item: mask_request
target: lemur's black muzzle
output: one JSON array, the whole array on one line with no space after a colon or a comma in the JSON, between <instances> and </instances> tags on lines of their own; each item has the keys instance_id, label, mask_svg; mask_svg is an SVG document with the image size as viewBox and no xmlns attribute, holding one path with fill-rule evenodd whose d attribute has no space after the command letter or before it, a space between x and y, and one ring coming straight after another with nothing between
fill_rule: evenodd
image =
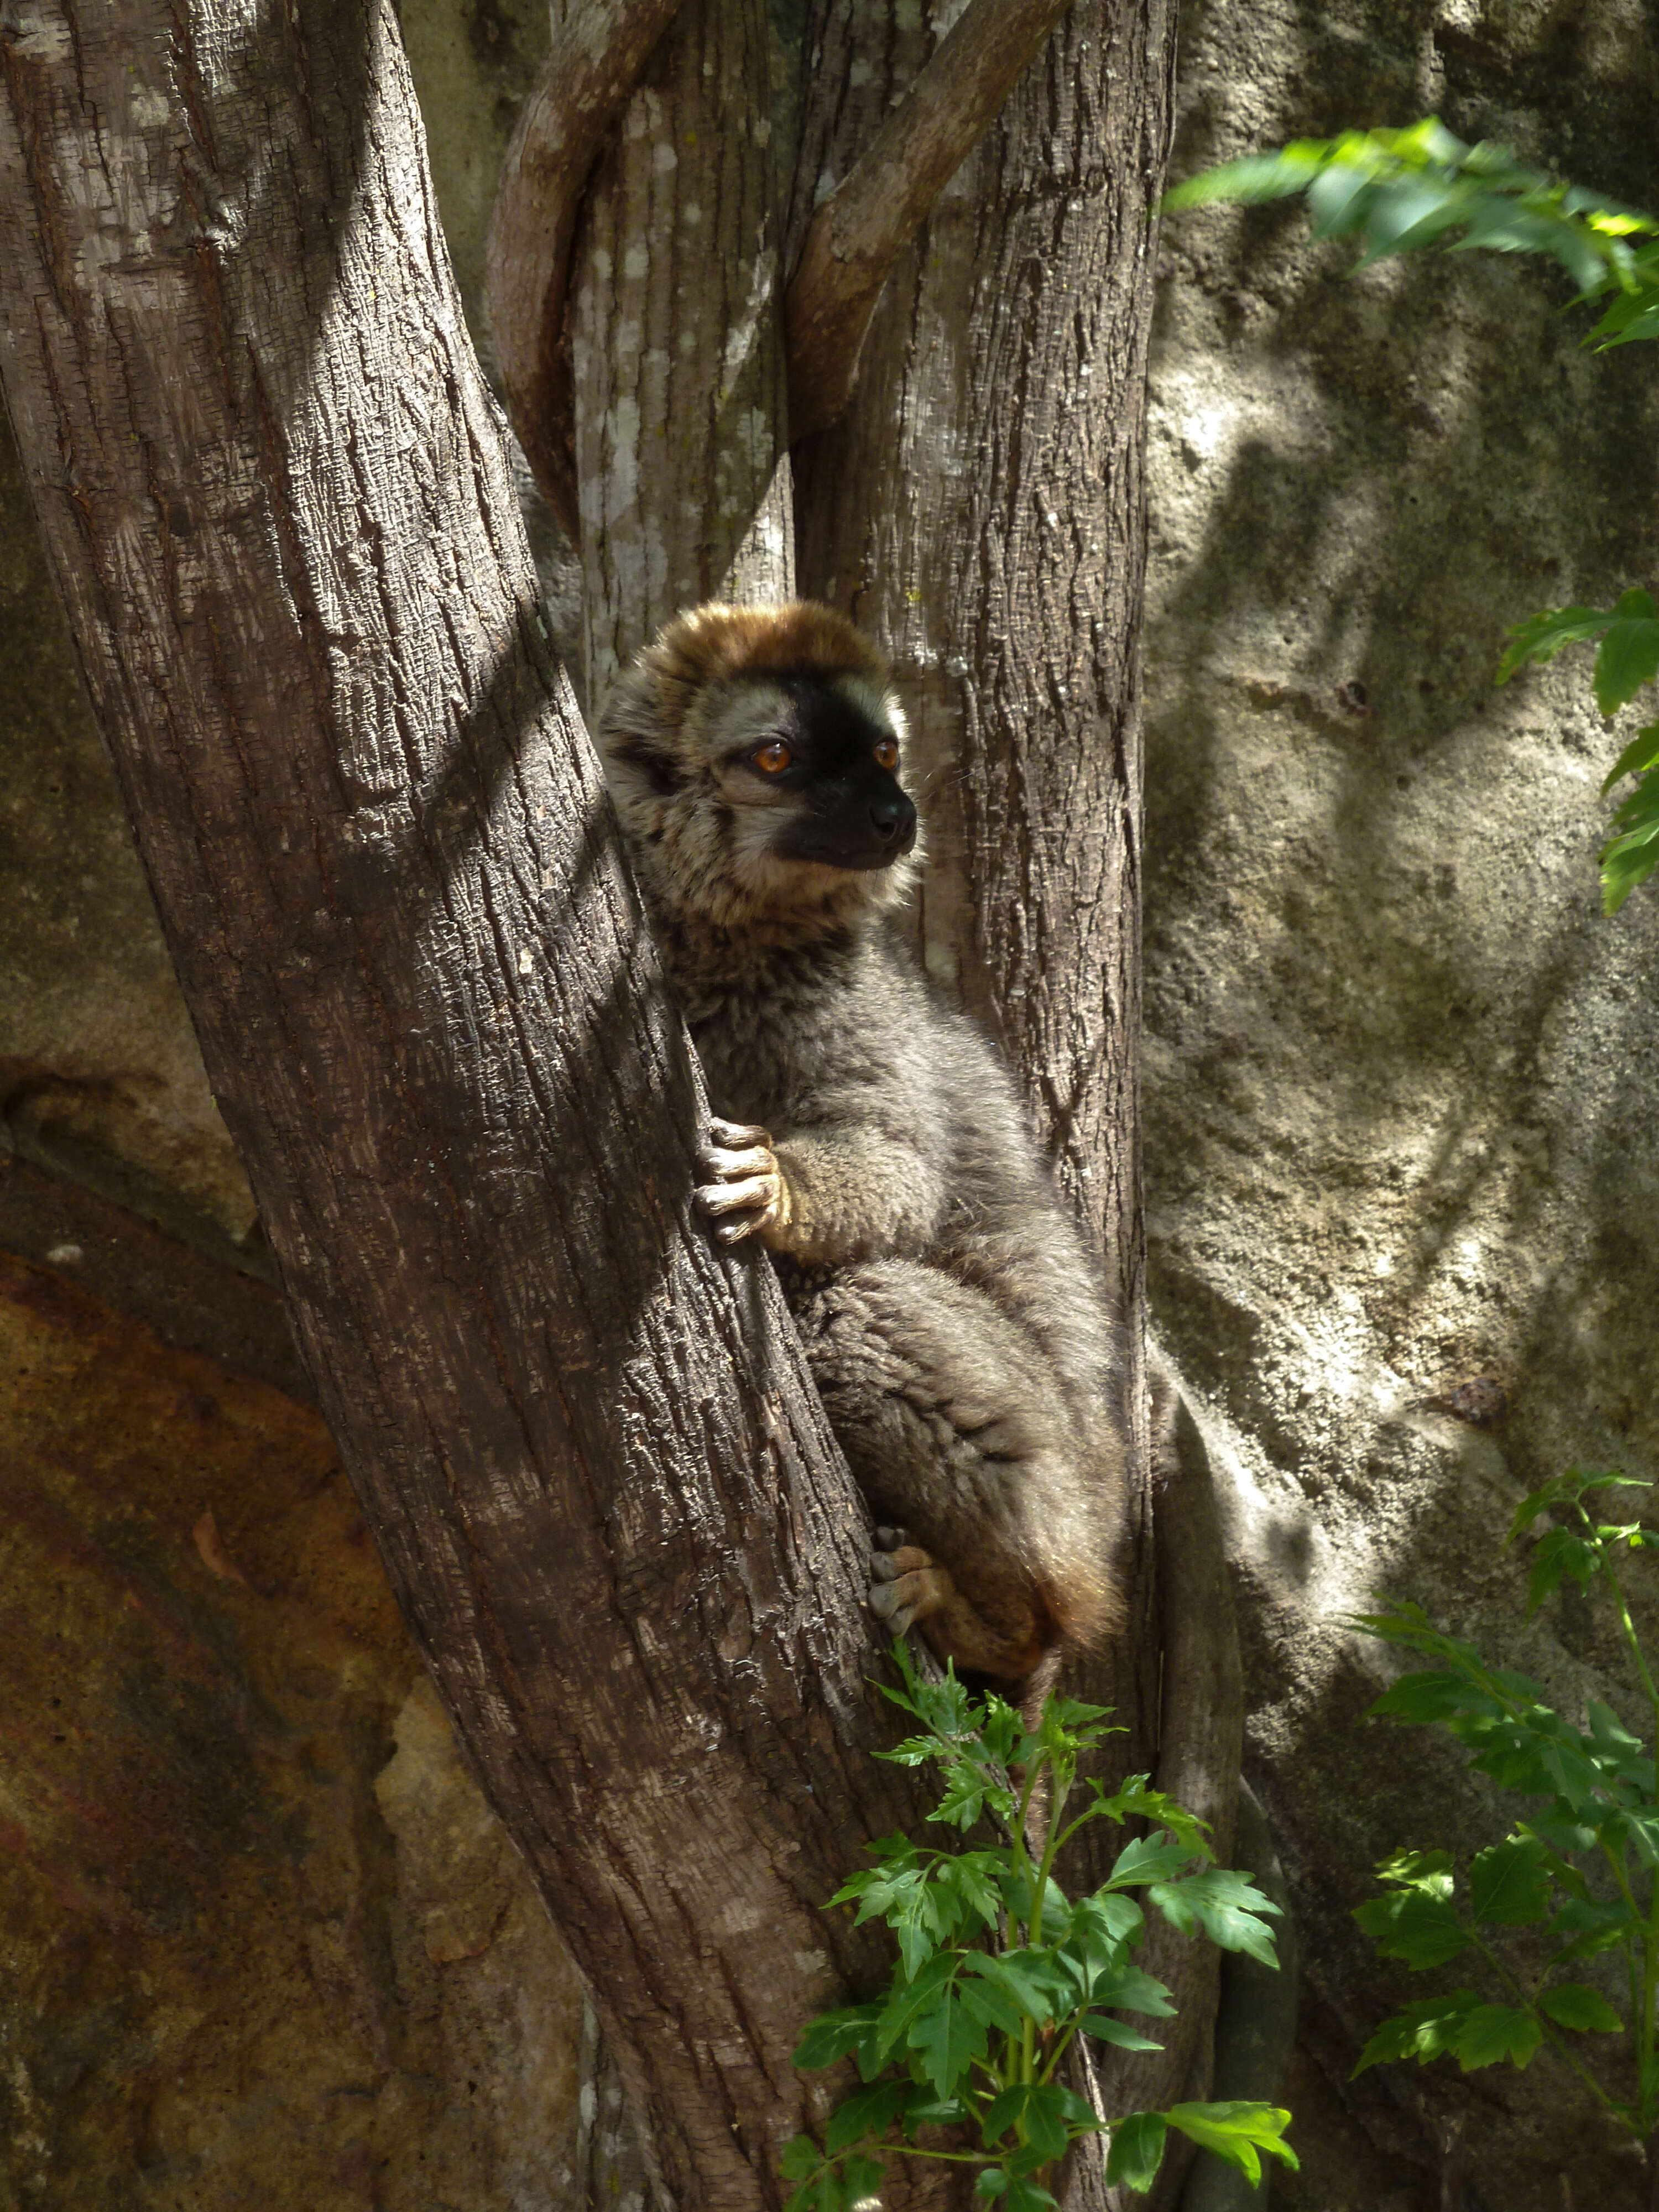
<instances>
[{"instance_id":1,"label":"lemur's black muzzle","mask_svg":"<svg viewBox=\"0 0 1659 2212\"><path fill-rule=\"evenodd\" d=\"M913 801L902 790L874 799L868 807L869 819L882 845L892 848L896 853L907 852L914 842L918 813Z\"/></svg>"}]
</instances>

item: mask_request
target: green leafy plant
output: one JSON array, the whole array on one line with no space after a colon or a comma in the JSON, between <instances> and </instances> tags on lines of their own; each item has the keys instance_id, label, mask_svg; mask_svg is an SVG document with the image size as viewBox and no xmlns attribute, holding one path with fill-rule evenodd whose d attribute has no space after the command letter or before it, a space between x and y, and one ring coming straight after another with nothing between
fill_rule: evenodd
<instances>
[{"instance_id":1,"label":"green leafy plant","mask_svg":"<svg viewBox=\"0 0 1659 2212\"><path fill-rule=\"evenodd\" d=\"M1219 165L1171 189L1162 204L1167 211L1218 202L1255 204L1306 194L1317 236L1358 236L1362 248L1361 268L1391 255L1431 247L1543 252L1557 259L1574 279L1581 302L1617 295L1584 341L1598 349L1659 336L1659 222L1632 208L1524 166L1500 144L1466 145L1431 116L1406 129L1349 132L1326 141L1305 141Z\"/></svg>"},{"instance_id":2,"label":"green leafy plant","mask_svg":"<svg viewBox=\"0 0 1659 2212\"><path fill-rule=\"evenodd\" d=\"M1640 689L1659 674L1659 611L1649 592L1636 588L1623 594L1610 611L1574 606L1540 613L1512 629L1497 674L1500 684L1527 662L1547 663L1567 643L1600 641L1594 666L1594 690L1598 712L1611 717L1631 702ZM1604 797L1629 774L1638 779L1613 816L1615 835L1601 851L1601 862L1604 911L1615 914L1632 889L1659 868L1659 720L1645 725L1620 753L1601 786Z\"/></svg>"},{"instance_id":3,"label":"green leafy plant","mask_svg":"<svg viewBox=\"0 0 1659 2212\"><path fill-rule=\"evenodd\" d=\"M1377 2028L1355 2072L1382 2062L1454 2056L1466 2072L1506 2059L1520 2068L1548 2045L1607 2113L1645 2145L1659 2183L1659 1814L1653 1753L1604 1703L1589 1700L1583 1728L1559 1716L1526 1674L1491 1666L1472 1645L1443 1634L1415 1604L1392 1604L1352 1623L1367 1633L1434 1660L1433 1668L1403 1674L1370 1710L1405 1723L1439 1726L1464 1747L1472 1766L1540 1808L1515 1823L1506 1839L1474 1856L1462 1882L1448 1852L1401 1850L1378 1866L1384 1893L1359 1907L1355 1917L1384 1955L1420 1971L1479 1960L1487 1970L1487 1990L1462 1987L1409 2006ZM1559 1516L1532 1551L1528 1618L1567 1578L1609 1597L1656 1731L1659 1733L1659 1695L1617 1568L1620 1555L1659 1545L1659 1534L1638 1522L1601 1522L1590 1509L1601 1492L1650 1486L1620 1474L1572 1469L1533 1493L1520 1505L1509 1535L1513 1542L1547 1514ZM1622 1963L1627 2014L1577 1976L1586 1961L1610 1952ZM1620 2037L1613 2064L1601 2053L1606 2038Z\"/></svg>"},{"instance_id":4,"label":"green leafy plant","mask_svg":"<svg viewBox=\"0 0 1659 2212\"><path fill-rule=\"evenodd\" d=\"M1169 210L1219 202L1253 204L1305 194L1318 236L1356 236L1364 267L1389 256L1432 247L1543 252L1563 264L1578 288L1576 304L1607 302L1583 342L1597 350L1659 337L1659 220L1579 186L1558 181L1521 163L1502 145L1465 145L1433 117L1403 130L1346 133L1328 141L1306 141L1217 166L1172 189L1162 204ZM1527 662L1545 663L1567 643L1600 641L1593 678L1598 711L1615 714L1659 672L1659 620L1647 592L1632 590L1608 612L1578 606L1543 611L1510 629L1496 679L1501 684ZM1639 780L1617 811L1601 860L1603 910L1612 915L1659 862L1659 720L1646 726L1621 753L1602 787L1604 795L1629 774Z\"/></svg>"},{"instance_id":5,"label":"green leafy plant","mask_svg":"<svg viewBox=\"0 0 1659 2212\"><path fill-rule=\"evenodd\" d=\"M902 1641L894 1646L903 1687L884 1692L924 1729L883 1756L909 1765L939 1765L944 1790L928 1820L963 1835L957 1847L933 1848L895 1833L868 1847L874 1866L854 1875L830 1901L890 1929L899 1953L890 1987L869 2002L819 2015L808 2025L793 2063L809 2070L853 2059L862 2084L830 2117L823 2144L803 2134L787 2146L781 2171L796 2184L789 2212L844 2212L879 2190L888 2155L947 2160L976 2168L975 2195L1011 2212L1035 2212L1056 2202L1046 2184L1073 2142L1108 2131L1107 2179L1140 2192L1151 2188L1172 2127L1258 2181L1262 2152L1297 2164L1283 2137L1290 2113L1257 2102L1185 2104L1105 2124L1060 2076L1068 2051L1079 2033L1133 2051L1161 2047L1122 2014L1157 2020L1176 2011L1169 1990L1133 1962L1146 1923L1138 1893L1179 1930L1276 1964L1267 1916L1278 1909L1242 1875L1214 1866L1204 1824L1135 1776L1115 1792L1077 1775L1080 1759L1112 1732L1102 1708L1049 1698L1034 1732L996 1695L975 1703L950 1671L942 1683L921 1680ZM1081 1828L1099 1819L1146 1822L1151 1831L1126 1841L1106 1881L1092 1895L1069 1900L1054 1876L1057 1854ZM1048 1802L1044 1839L1036 1856L1027 1841L1033 1806ZM995 1838L969 1849L966 1832L987 1825Z\"/></svg>"}]
</instances>

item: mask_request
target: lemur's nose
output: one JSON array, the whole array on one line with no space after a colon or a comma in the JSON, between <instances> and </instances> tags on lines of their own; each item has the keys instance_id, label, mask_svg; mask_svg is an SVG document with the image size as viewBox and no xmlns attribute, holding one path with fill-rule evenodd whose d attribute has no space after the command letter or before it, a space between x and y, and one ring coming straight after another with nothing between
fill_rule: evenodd
<instances>
[{"instance_id":1,"label":"lemur's nose","mask_svg":"<svg viewBox=\"0 0 1659 2212\"><path fill-rule=\"evenodd\" d=\"M869 805L869 818L877 834L884 842L892 842L907 834L915 821L915 808L909 798L902 793L874 799Z\"/></svg>"}]
</instances>

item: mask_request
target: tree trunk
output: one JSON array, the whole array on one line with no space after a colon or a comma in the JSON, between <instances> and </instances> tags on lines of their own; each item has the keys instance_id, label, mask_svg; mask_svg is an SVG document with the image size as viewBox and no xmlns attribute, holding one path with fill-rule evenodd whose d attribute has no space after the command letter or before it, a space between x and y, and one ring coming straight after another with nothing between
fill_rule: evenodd
<instances>
[{"instance_id":1,"label":"tree trunk","mask_svg":"<svg viewBox=\"0 0 1659 2212\"><path fill-rule=\"evenodd\" d=\"M1072 1196L1096 1231L1124 1324L1126 1389L1140 1467L1127 1620L1112 1650L1077 1675L1077 1692L1115 1707L1129 1730L1118 1755L1214 1822L1218 1850L1228 1849L1242 1744L1240 1673L1208 1470L1189 1423L1156 1466L1147 1437L1138 1082L1141 782L1139 628L1145 557L1144 390L1152 302L1156 208L1168 145L1173 86L1174 9L1168 0L1091 0L1072 11L940 202L878 308L847 416L796 451L801 587L837 603L884 641L906 674L913 745L927 784L929 865L913 921L924 965L1002 1041ZM807 119L799 173L817 191L841 176L926 53L920 27L896 38L885 0L847 11L818 0L805 34L825 76L842 80L854 55L884 62L848 102ZM1154 1929L1146 1957L1181 2002L1161 2059L1104 2055L1104 2109L1119 2112L1203 2094L1217 1996L1216 1955ZM1186 2161L1173 2146L1154 2203L1177 2202ZM1085 2202L1097 2185L1079 2172L1073 2201ZM792 236L809 214L798 192Z\"/></svg>"},{"instance_id":2,"label":"tree trunk","mask_svg":"<svg viewBox=\"0 0 1659 2212\"><path fill-rule=\"evenodd\" d=\"M1119 1708L1130 1727L1122 1761L1180 1782L1227 1844L1242 1732L1237 1661L1206 1468L1166 1469L1172 1539L1155 1558L1145 1370L1138 1098L1140 765L1139 631L1145 556L1144 380L1152 304L1153 216L1167 149L1173 79L1173 8L1096 2L1072 12L888 286L845 420L797 448L796 526L802 588L841 604L884 640L899 665L928 791L930 869L917 911L924 963L1003 1041L1073 1195L1097 1231L1125 1325L1125 1392L1142 1469L1125 1632L1084 1688ZM659 49L592 185L574 261L575 444L583 485L591 695L666 614L722 583L731 547L761 489L782 440L772 200L774 81L750 0L697 0ZM871 0L809 9L801 46L803 97L783 258L793 267L819 204L868 149L928 56L919 17ZM1202 2092L1218 1982L1212 1956L1157 1939L1186 2005L1162 2066L1107 2067L1118 2109Z\"/></svg>"},{"instance_id":3,"label":"tree trunk","mask_svg":"<svg viewBox=\"0 0 1659 2212\"><path fill-rule=\"evenodd\" d=\"M1136 1047L1139 1014L1140 765L1139 603L1145 562L1144 379L1152 301L1152 222L1167 143L1173 52L1172 9L1094 1L1070 14L943 198L877 313L848 416L797 453L801 586L839 604L885 642L908 676L913 744L928 781L929 870L915 920L925 966L1002 1042L1075 1201L1097 1231L1138 1358L1142 1300ZM848 36L861 52L882 51L856 15ZM834 173L848 153L836 139L816 155ZM848 114L844 133L854 140L870 117ZM885 106L880 86L865 88L870 114Z\"/></svg>"},{"instance_id":4,"label":"tree trunk","mask_svg":"<svg viewBox=\"0 0 1659 2212\"><path fill-rule=\"evenodd\" d=\"M683 2204L775 2202L777 2145L809 2112L787 2056L800 2021L869 1956L816 1911L863 1838L911 1810L898 1776L867 1763L860 1515L764 1267L684 1236L698 1085L617 855L608 807L544 635L494 422L459 326L390 17L294 18L276 50L222 0L180 21L140 11L95 39L48 3L8 45L7 191L31 249L6 276L9 389L41 515L223 1108L247 1156L319 1393L462 1738L586 1972L658 2182ZM1085 4L1072 16L889 289L849 417L803 454L803 574L922 672L917 739L952 783L933 805L935 866L918 923L926 962L1000 1035L1103 1248L1125 1313L1128 1405L1145 1444L1134 1041L1138 1006L1140 392L1171 56L1168 7ZM758 0L692 0L647 68L572 229L569 356L582 520L589 697L668 611L714 590L788 590L792 557L780 299L783 157L770 13ZM1178 1594L1165 1638L1157 1595L1216 1583L1200 1481L1176 1543L1137 1546L1128 1624L1103 1687L1132 1724L1128 1756L1226 1805L1226 1654ZM813 23L788 240L922 58L908 14L878 7ZM1118 2108L1195 2092L1207 2030L1202 1981L1163 1962L1188 2002L1166 2081L1139 2081ZM1191 1730L1158 1681L1203 1709Z\"/></svg>"},{"instance_id":5,"label":"tree trunk","mask_svg":"<svg viewBox=\"0 0 1659 2212\"><path fill-rule=\"evenodd\" d=\"M899 1771L872 1761L861 1516L764 1266L684 1235L699 1086L620 858L601 781L545 637L496 417L466 342L428 186L419 125L389 8L300 5L275 21L242 0L179 9L134 0L87 21L58 0L34 1L0 45L0 184L12 246L0 266L7 395L40 522L220 1103L249 1166L303 1352L401 1602L492 1803L526 1857L587 1978L667 2191L684 2206L775 2204L778 2145L811 2111L787 2057L803 2020L868 1957L820 1906L866 1837L915 1814Z\"/></svg>"},{"instance_id":6,"label":"tree trunk","mask_svg":"<svg viewBox=\"0 0 1659 2212\"><path fill-rule=\"evenodd\" d=\"M780 143L769 0L688 0L652 58L590 182L574 252L570 304L587 700L595 721L614 675L676 611L713 597L781 599L793 594L781 307Z\"/></svg>"}]
</instances>

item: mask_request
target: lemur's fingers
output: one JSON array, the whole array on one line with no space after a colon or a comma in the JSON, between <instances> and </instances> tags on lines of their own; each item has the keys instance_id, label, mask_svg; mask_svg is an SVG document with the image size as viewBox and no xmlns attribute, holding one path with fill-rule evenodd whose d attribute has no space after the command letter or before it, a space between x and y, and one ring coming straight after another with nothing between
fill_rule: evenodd
<instances>
[{"instance_id":1,"label":"lemur's fingers","mask_svg":"<svg viewBox=\"0 0 1659 2212\"><path fill-rule=\"evenodd\" d=\"M728 1246L757 1231L771 1249L787 1230L792 1215L792 1195L770 1146L769 1133L763 1128L712 1119L708 1140L698 1150L699 1165L714 1180L696 1188L693 1195L702 1213L712 1218L713 1232L719 1242Z\"/></svg>"},{"instance_id":2,"label":"lemur's fingers","mask_svg":"<svg viewBox=\"0 0 1659 2212\"><path fill-rule=\"evenodd\" d=\"M912 1626L937 1613L955 1597L955 1586L947 1571L932 1563L925 1568L903 1573L895 1581L872 1583L866 1595L872 1609L897 1635L903 1635Z\"/></svg>"},{"instance_id":3,"label":"lemur's fingers","mask_svg":"<svg viewBox=\"0 0 1659 2212\"><path fill-rule=\"evenodd\" d=\"M699 1167L708 1175L720 1181L734 1181L742 1176L776 1175L776 1160L769 1147L763 1144L742 1149L730 1149L709 1144L700 1149L697 1158Z\"/></svg>"},{"instance_id":4,"label":"lemur's fingers","mask_svg":"<svg viewBox=\"0 0 1659 2212\"><path fill-rule=\"evenodd\" d=\"M896 1582L908 1574L922 1571L935 1566L936 1563L930 1555L918 1547L906 1544L890 1550L877 1550L871 1559L871 1573L875 1583L885 1584Z\"/></svg>"},{"instance_id":5,"label":"lemur's fingers","mask_svg":"<svg viewBox=\"0 0 1659 2212\"><path fill-rule=\"evenodd\" d=\"M910 1540L908 1530L896 1525L878 1525L872 1530L872 1544L878 1552L890 1553L897 1551L908 1544Z\"/></svg>"},{"instance_id":6,"label":"lemur's fingers","mask_svg":"<svg viewBox=\"0 0 1659 2212\"><path fill-rule=\"evenodd\" d=\"M917 1618L915 1607L901 1604L892 1586L872 1586L867 1596L871 1609L889 1627L895 1637L902 1637L907 1634Z\"/></svg>"},{"instance_id":7,"label":"lemur's fingers","mask_svg":"<svg viewBox=\"0 0 1659 2212\"><path fill-rule=\"evenodd\" d=\"M732 1246L758 1231L769 1216L763 1209L743 1208L723 1218L711 1218L709 1224L711 1233L722 1245ZM715 1187L713 1190L698 1190L695 1194L704 1212L713 1214L716 1202L722 1205L732 1203L725 1187Z\"/></svg>"},{"instance_id":8,"label":"lemur's fingers","mask_svg":"<svg viewBox=\"0 0 1659 2212\"><path fill-rule=\"evenodd\" d=\"M703 1212L716 1217L739 1211L763 1212L775 1206L781 1195L780 1180L775 1169L769 1172L755 1174L742 1181L719 1182L696 1188L694 1195Z\"/></svg>"},{"instance_id":9,"label":"lemur's fingers","mask_svg":"<svg viewBox=\"0 0 1659 2212\"><path fill-rule=\"evenodd\" d=\"M711 1115L708 1126L708 1140L717 1147L769 1147L772 1140L769 1131L758 1126L732 1123Z\"/></svg>"},{"instance_id":10,"label":"lemur's fingers","mask_svg":"<svg viewBox=\"0 0 1659 2212\"><path fill-rule=\"evenodd\" d=\"M704 1173L715 1179L695 1189L696 1206L709 1218L715 1238L727 1247L757 1231L764 1234L788 1218L787 1193L765 1128L710 1119L708 1139L699 1148L698 1161Z\"/></svg>"}]
</instances>

